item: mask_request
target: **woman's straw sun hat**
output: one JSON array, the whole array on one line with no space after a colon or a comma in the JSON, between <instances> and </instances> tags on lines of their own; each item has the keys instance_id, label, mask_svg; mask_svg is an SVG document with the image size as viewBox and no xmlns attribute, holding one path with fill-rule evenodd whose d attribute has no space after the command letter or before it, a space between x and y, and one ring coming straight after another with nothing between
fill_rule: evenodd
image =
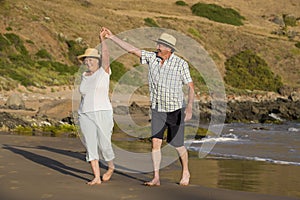
<instances>
[{"instance_id":1,"label":"woman's straw sun hat","mask_svg":"<svg viewBox=\"0 0 300 200\"><path fill-rule=\"evenodd\" d=\"M100 56L98 50L94 48L88 48L84 51L86 52L82 55L79 55L77 58L81 61L82 61L87 57L91 57L100 59Z\"/></svg>"}]
</instances>

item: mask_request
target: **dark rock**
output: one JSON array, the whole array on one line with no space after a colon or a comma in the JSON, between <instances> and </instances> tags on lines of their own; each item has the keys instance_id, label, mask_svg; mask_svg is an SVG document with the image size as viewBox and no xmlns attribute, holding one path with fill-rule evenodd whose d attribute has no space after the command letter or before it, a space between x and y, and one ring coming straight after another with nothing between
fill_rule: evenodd
<instances>
[{"instance_id":1,"label":"dark rock","mask_svg":"<svg viewBox=\"0 0 300 200\"><path fill-rule=\"evenodd\" d=\"M289 99L291 99L293 101L300 101L300 93L299 92L295 92L295 91L291 93L289 97Z\"/></svg>"},{"instance_id":2,"label":"dark rock","mask_svg":"<svg viewBox=\"0 0 300 200\"><path fill-rule=\"evenodd\" d=\"M279 91L278 91L280 95L284 96L288 96L293 92L293 88L288 86L284 86L280 88Z\"/></svg>"},{"instance_id":3,"label":"dark rock","mask_svg":"<svg viewBox=\"0 0 300 200\"><path fill-rule=\"evenodd\" d=\"M149 116L149 108L139 106L136 102L134 102L130 105L129 110L129 112L132 114L143 114L147 116L148 114Z\"/></svg>"},{"instance_id":4,"label":"dark rock","mask_svg":"<svg viewBox=\"0 0 300 200\"><path fill-rule=\"evenodd\" d=\"M24 126L24 127L29 125L30 123L24 120L13 115L6 112L1 112L0 115L0 128L4 127L8 127L9 130L16 128L14 127L21 125L19 126Z\"/></svg>"},{"instance_id":5,"label":"dark rock","mask_svg":"<svg viewBox=\"0 0 300 200\"><path fill-rule=\"evenodd\" d=\"M129 110L127 106L118 106L113 109L114 114L121 115L127 115L129 112Z\"/></svg>"},{"instance_id":6,"label":"dark rock","mask_svg":"<svg viewBox=\"0 0 300 200\"><path fill-rule=\"evenodd\" d=\"M275 100L257 102L247 101L241 101L229 102L227 103L225 123L228 123L234 121L255 121L263 123L269 121L275 121L279 119L286 120L300 120L300 101L293 101L289 99L279 98ZM203 103L199 102L200 116L200 122L206 122L210 121L210 118L212 114L211 105L208 103Z\"/></svg>"}]
</instances>

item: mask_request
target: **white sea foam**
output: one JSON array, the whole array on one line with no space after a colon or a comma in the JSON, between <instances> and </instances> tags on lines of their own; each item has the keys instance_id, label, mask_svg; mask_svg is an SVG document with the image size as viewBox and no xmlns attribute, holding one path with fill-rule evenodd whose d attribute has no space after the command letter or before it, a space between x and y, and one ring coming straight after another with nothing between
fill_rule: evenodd
<instances>
[{"instance_id":1,"label":"white sea foam","mask_svg":"<svg viewBox=\"0 0 300 200\"><path fill-rule=\"evenodd\" d=\"M226 154L214 153L210 152L209 155L214 157L215 158L220 158L235 159L246 160L250 160L262 162L266 162L271 163L285 165L291 165L300 166L300 163L298 162L289 161L277 160L269 158L255 157L246 156L238 155L232 155ZM200 148L198 147L190 147L189 150L194 151L200 151Z\"/></svg>"},{"instance_id":2,"label":"white sea foam","mask_svg":"<svg viewBox=\"0 0 300 200\"><path fill-rule=\"evenodd\" d=\"M219 137L207 137L203 138L200 140L188 140L184 143L190 144L194 144L209 143L226 142L234 142L242 140L238 138L235 134L229 133L230 134L226 134Z\"/></svg>"},{"instance_id":3,"label":"white sea foam","mask_svg":"<svg viewBox=\"0 0 300 200\"><path fill-rule=\"evenodd\" d=\"M280 117L273 113L270 113L269 116L275 119L280 121L284 121L284 120L280 118Z\"/></svg>"},{"instance_id":4,"label":"white sea foam","mask_svg":"<svg viewBox=\"0 0 300 200\"><path fill-rule=\"evenodd\" d=\"M293 132L299 132L300 130L299 128L290 127L289 129L288 127L288 131Z\"/></svg>"}]
</instances>

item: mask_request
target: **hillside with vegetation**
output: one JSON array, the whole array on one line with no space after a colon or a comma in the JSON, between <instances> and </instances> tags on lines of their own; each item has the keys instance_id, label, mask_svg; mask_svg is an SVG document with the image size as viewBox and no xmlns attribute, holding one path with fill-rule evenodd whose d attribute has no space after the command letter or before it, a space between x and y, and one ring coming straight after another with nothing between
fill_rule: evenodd
<instances>
[{"instance_id":1,"label":"hillside with vegetation","mask_svg":"<svg viewBox=\"0 0 300 200\"><path fill-rule=\"evenodd\" d=\"M107 27L115 34L142 27L157 27L175 30L192 38L204 47L215 63L224 79L226 89L231 92L238 93L242 91L257 90L279 92L283 87L292 90L300 90L300 4L299 0L251 0L247 1L231 0L188 0L184 1L168 0L164 1L152 0L148 1L130 0L116 0L112 1L92 0L54 0L48 1L42 0L18 1L0 0L0 14L2 19L0 23L0 91L3 92L18 89L22 86L28 89L37 88L42 89L47 87L73 85L74 81L74 75L78 70L79 64L75 57L82 53L87 46L94 47L98 45L98 33L101 26ZM112 80L115 84L123 73L137 65L138 59L130 55L125 55L112 63L113 75ZM203 89L204 81L200 74L192 73L198 90Z\"/></svg>"}]
</instances>

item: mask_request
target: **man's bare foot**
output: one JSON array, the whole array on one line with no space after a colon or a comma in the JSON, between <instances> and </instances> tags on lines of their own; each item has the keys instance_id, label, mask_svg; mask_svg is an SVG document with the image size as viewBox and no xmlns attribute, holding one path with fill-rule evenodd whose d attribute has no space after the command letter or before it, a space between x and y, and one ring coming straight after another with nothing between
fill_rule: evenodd
<instances>
[{"instance_id":1,"label":"man's bare foot","mask_svg":"<svg viewBox=\"0 0 300 200\"><path fill-rule=\"evenodd\" d=\"M152 181L146 182L143 184L146 186L160 186L160 180L158 179L153 179Z\"/></svg>"},{"instance_id":2,"label":"man's bare foot","mask_svg":"<svg viewBox=\"0 0 300 200\"><path fill-rule=\"evenodd\" d=\"M190 173L188 172L184 173L183 172L182 178L183 179L181 179L179 184L183 186L185 186L189 185Z\"/></svg>"},{"instance_id":3,"label":"man's bare foot","mask_svg":"<svg viewBox=\"0 0 300 200\"><path fill-rule=\"evenodd\" d=\"M114 171L114 169L113 168L109 168L105 174L103 175L102 180L105 181L109 181Z\"/></svg>"},{"instance_id":4,"label":"man's bare foot","mask_svg":"<svg viewBox=\"0 0 300 200\"><path fill-rule=\"evenodd\" d=\"M101 182L100 178L95 178L91 181L87 182L87 184L92 186L93 185L100 185L101 183Z\"/></svg>"}]
</instances>

